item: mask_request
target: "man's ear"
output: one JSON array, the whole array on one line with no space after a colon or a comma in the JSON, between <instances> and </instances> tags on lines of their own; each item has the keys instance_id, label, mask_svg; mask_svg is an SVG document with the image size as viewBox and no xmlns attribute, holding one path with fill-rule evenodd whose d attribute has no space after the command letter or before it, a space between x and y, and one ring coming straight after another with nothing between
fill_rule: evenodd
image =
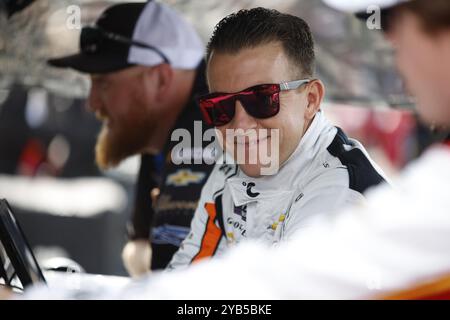
<instances>
[{"instance_id":1,"label":"man's ear","mask_svg":"<svg viewBox=\"0 0 450 320\"><path fill-rule=\"evenodd\" d=\"M172 68L168 63L164 63L154 67L146 67L143 75L144 95L151 96L151 100L160 102L164 100L168 95L173 81L174 73Z\"/></svg>"},{"instance_id":2,"label":"man's ear","mask_svg":"<svg viewBox=\"0 0 450 320\"><path fill-rule=\"evenodd\" d=\"M315 115L319 110L325 94L325 89L324 85L321 80L316 79L307 84L308 88L307 90L307 106L305 112L305 119L309 120L313 119Z\"/></svg>"},{"instance_id":3,"label":"man's ear","mask_svg":"<svg viewBox=\"0 0 450 320\"><path fill-rule=\"evenodd\" d=\"M170 93L170 88L172 87L172 83L174 75L173 69L172 68L169 64L165 63L161 64L156 67L157 80L156 78L157 85L156 83L156 100L158 101L162 101L167 98L167 97Z\"/></svg>"}]
</instances>

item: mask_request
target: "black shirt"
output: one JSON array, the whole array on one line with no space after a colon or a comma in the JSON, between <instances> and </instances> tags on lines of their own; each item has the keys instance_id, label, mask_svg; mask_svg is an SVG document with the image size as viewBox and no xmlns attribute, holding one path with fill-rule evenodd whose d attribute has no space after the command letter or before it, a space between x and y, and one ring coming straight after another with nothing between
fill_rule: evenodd
<instances>
[{"instance_id":1,"label":"black shirt","mask_svg":"<svg viewBox=\"0 0 450 320\"><path fill-rule=\"evenodd\" d=\"M195 158L199 161L202 156L202 149L211 142L201 142L200 146L195 147L193 140L202 141L198 133L202 136L204 131L211 128L202 122L201 112L195 100L195 96L208 92L205 77L205 64L203 61L198 68L190 99L181 113L171 133L177 129L186 129L185 133L190 133L191 154L185 152L175 153L174 158L190 160L190 164L186 163L174 164L172 157L172 151L181 141L173 141L169 138L160 157L146 155L142 155L134 209L132 215L132 230L130 230L130 239L146 238L150 236L152 248L152 270L165 268L190 230L190 224L193 217L202 188L214 166L208 165L203 161L199 164L194 163ZM152 201L151 192L155 188L160 188L160 195L155 202ZM197 136L193 133L196 125L198 131Z\"/></svg>"}]
</instances>

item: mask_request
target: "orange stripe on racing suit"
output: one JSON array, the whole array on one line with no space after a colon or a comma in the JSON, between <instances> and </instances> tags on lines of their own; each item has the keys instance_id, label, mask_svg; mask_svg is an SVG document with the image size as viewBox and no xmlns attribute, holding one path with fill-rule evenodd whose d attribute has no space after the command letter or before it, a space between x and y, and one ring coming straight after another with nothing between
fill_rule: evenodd
<instances>
[{"instance_id":1,"label":"orange stripe on racing suit","mask_svg":"<svg viewBox=\"0 0 450 320\"><path fill-rule=\"evenodd\" d=\"M200 249L196 256L192 260L193 263L204 258L213 256L219 245L222 236L222 232L220 228L215 224L216 216L217 218L217 213L215 203L205 203L205 208L208 214L208 219L206 225L206 229L202 239Z\"/></svg>"}]
</instances>

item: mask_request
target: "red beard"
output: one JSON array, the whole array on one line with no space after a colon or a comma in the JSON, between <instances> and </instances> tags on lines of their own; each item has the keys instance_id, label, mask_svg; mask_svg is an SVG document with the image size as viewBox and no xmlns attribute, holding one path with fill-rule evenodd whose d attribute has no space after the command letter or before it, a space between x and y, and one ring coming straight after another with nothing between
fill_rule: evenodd
<instances>
[{"instance_id":1,"label":"red beard","mask_svg":"<svg viewBox=\"0 0 450 320\"><path fill-rule=\"evenodd\" d=\"M131 123L123 123L119 128L109 128L105 123L103 126L97 138L96 150L96 164L103 170L117 166L122 161L128 157L142 152L146 148L151 132L151 126L142 117L140 121L134 121Z\"/></svg>"}]
</instances>

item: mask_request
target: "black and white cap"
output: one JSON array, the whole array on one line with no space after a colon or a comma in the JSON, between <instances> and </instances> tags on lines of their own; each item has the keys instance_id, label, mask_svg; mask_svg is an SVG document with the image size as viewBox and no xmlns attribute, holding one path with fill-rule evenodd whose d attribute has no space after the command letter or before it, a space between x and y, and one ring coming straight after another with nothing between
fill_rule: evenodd
<instances>
[{"instance_id":1,"label":"black and white cap","mask_svg":"<svg viewBox=\"0 0 450 320\"><path fill-rule=\"evenodd\" d=\"M195 69L203 58L204 54L204 46L199 36L193 27L179 14L168 6L158 2L152 1L146 3L123 3L111 6L104 11L93 26L86 26L82 28L80 39L80 52L73 55L48 60L49 64L56 67L71 68L83 72L92 74L114 72L135 65L153 66L163 63L169 63L172 67L180 69Z\"/></svg>"},{"instance_id":2,"label":"black and white cap","mask_svg":"<svg viewBox=\"0 0 450 320\"><path fill-rule=\"evenodd\" d=\"M341 11L345 11L354 13L365 12L367 11L367 9L373 6L377 6L381 9L387 9L402 3L409 1L410 0L322 0L331 7Z\"/></svg>"}]
</instances>

